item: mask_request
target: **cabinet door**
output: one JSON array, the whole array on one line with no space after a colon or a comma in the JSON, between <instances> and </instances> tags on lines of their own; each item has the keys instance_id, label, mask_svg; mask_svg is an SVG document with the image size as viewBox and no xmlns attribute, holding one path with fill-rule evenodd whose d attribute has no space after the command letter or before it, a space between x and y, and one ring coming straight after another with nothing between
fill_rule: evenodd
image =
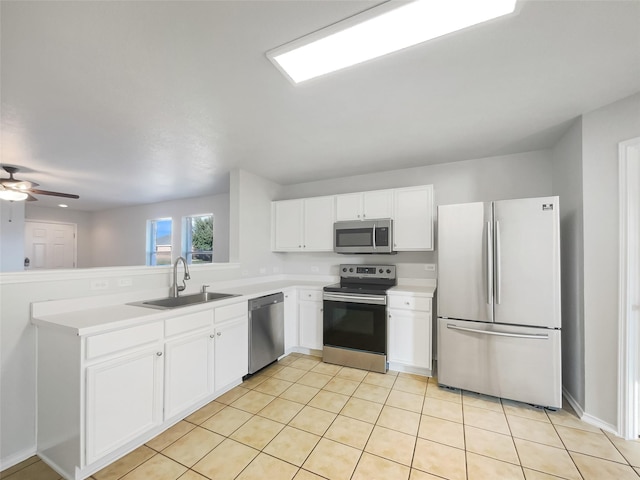
<instances>
[{"instance_id":1,"label":"cabinet door","mask_svg":"<svg viewBox=\"0 0 640 480\"><path fill-rule=\"evenodd\" d=\"M246 316L238 320L223 324L215 328L215 346L214 361L215 369L214 378L215 390L218 390L243 377L248 373L248 320Z\"/></svg>"},{"instance_id":2,"label":"cabinet door","mask_svg":"<svg viewBox=\"0 0 640 480\"><path fill-rule=\"evenodd\" d=\"M303 232L302 226L303 218L303 199L297 199L295 200L289 200L273 202L272 213L272 226L273 230L272 234L273 242L272 251L297 251L301 249L303 244L302 238Z\"/></svg>"},{"instance_id":3,"label":"cabinet door","mask_svg":"<svg viewBox=\"0 0 640 480\"><path fill-rule=\"evenodd\" d=\"M304 199L304 234L303 249L306 251L333 251L333 229L335 209L334 208L334 197L331 196Z\"/></svg>"},{"instance_id":4,"label":"cabinet door","mask_svg":"<svg viewBox=\"0 0 640 480\"><path fill-rule=\"evenodd\" d=\"M165 349L165 393L164 418L168 419L183 411L198 401L204 398L213 391L213 334L210 329L188 337L167 342Z\"/></svg>"},{"instance_id":5,"label":"cabinet door","mask_svg":"<svg viewBox=\"0 0 640 480\"><path fill-rule=\"evenodd\" d=\"M358 220L362 219L363 209L363 193L355 193L351 194L336 195L336 221L354 220Z\"/></svg>"},{"instance_id":6,"label":"cabinet door","mask_svg":"<svg viewBox=\"0 0 640 480\"><path fill-rule=\"evenodd\" d=\"M393 190L382 190L380 191L376 191L364 192L364 211L363 218L368 219L389 218L393 218Z\"/></svg>"},{"instance_id":7,"label":"cabinet door","mask_svg":"<svg viewBox=\"0 0 640 480\"><path fill-rule=\"evenodd\" d=\"M426 250L433 250L433 186L425 186L396 189L394 193L394 248L399 251Z\"/></svg>"},{"instance_id":8,"label":"cabinet door","mask_svg":"<svg viewBox=\"0 0 640 480\"><path fill-rule=\"evenodd\" d=\"M307 348L321 350L323 346L323 332L322 303L313 301L301 301L299 304L299 326L300 346Z\"/></svg>"},{"instance_id":9,"label":"cabinet door","mask_svg":"<svg viewBox=\"0 0 640 480\"><path fill-rule=\"evenodd\" d=\"M102 457L154 427L162 423L163 394L162 390L164 362L162 344L123 357L91 366L86 368L86 463L91 463Z\"/></svg>"},{"instance_id":10,"label":"cabinet door","mask_svg":"<svg viewBox=\"0 0 640 480\"><path fill-rule=\"evenodd\" d=\"M431 368L431 322L429 314L425 312L417 312L409 310L402 310L388 309L388 347L389 361L416 367Z\"/></svg>"},{"instance_id":11,"label":"cabinet door","mask_svg":"<svg viewBox=\"0 0 640 480\"><path fill-rule=\"evenodd\" d=\"M298 311L297 292L294 288L284 293L284 311L285 333L285 354L291 352L293 348L299 346L298 333Z\"/></svg>"}]
</instances>

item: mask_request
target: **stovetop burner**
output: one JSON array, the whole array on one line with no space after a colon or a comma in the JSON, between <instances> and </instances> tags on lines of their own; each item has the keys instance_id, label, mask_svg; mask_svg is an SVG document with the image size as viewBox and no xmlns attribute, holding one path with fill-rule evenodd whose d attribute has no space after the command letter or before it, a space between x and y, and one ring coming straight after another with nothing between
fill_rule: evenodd
<instances>
[{"instance_id":1,"label":"stovetop burner","mask_svg":"<svg viewBox=\"0 0 640 480\"><path fill-rule=\"evenodd\" d=\"M324 291L331 292L355 294L369 294L380 295L385 294L386 290L396 285L396 270L394 265L359 265L345 264L340 266L340 283L327 286L324 287Z\"/></svg>"}]
</instances>

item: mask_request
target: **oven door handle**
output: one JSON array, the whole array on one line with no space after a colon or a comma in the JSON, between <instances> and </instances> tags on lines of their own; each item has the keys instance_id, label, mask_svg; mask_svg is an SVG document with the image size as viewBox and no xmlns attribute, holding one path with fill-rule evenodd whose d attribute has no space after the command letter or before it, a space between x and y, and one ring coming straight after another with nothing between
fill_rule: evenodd
<instances>
[{"instance_id":1,"label":"oven door handle","mask_svg":"<svg viewBox=\"0 0 640 480\"><path fill-rule=\"evenodd\" d=\"M338 294L324 293L323 298L325 300L341 302L354 303L358 303L380 305L386 305L386 296L367 296L344 294Z\"/></svg>"}]
</instances>

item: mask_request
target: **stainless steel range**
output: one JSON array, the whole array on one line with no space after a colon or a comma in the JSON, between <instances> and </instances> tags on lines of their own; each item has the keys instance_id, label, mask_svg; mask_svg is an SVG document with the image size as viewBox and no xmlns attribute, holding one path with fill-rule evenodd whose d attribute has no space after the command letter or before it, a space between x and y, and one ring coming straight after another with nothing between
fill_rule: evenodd
<instances>
[{"instance_id":1,"label":"stainless steel range","mask_svg":"<svg viewBox=\"0 0 640 480\"><path fill-rule=\"evenodd\" d=\"M387 371L387 319L386 310L387 300L386 291L396 284L396 269L394 265L349 265L340 265L340 283L324 287L323 302L323 361L330 363L364 369L383 373Z\"/></svg>"}]
</instances>

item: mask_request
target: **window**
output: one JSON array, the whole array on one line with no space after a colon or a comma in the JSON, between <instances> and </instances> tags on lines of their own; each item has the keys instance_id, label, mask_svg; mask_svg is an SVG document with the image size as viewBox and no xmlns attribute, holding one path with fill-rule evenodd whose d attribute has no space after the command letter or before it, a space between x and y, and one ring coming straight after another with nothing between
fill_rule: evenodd
<instances>
[{"instance_id":1,"label":"window","mask_svg":"<svg viewBox=\"0 0 640 480\"><path fill-rule=\"evenodd\" d=\"M183 218L183 255L189 264L196 264L213 263L213 214L202 214Z\"/></svg>"},{"instance_id":2,"label":"window","mask_svg":"<svg viewBox=\"0 0 640 480\"><path fill-rule=\"evenodd\" d=\"M172 262L172 218L160 218L162 219L147 220L147 254L146 265L152 266L161 265L170 265Z\"/></svg>"}]
</instances>

